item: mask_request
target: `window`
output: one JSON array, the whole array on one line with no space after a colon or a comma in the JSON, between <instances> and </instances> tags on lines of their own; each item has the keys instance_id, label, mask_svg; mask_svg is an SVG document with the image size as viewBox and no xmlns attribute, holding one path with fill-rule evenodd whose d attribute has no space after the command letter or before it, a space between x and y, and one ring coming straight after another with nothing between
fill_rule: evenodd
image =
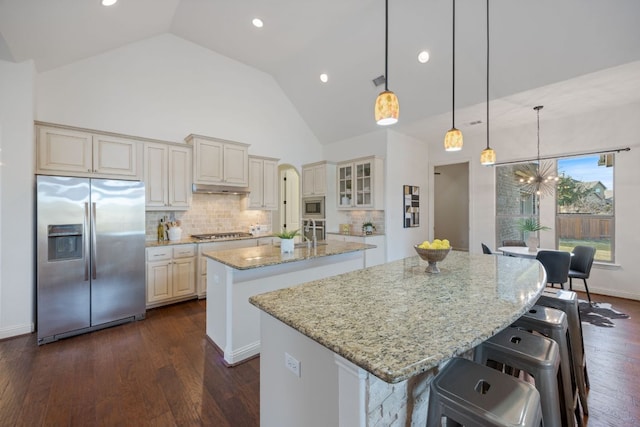
<instances>
[{"instance_id":1,"label":"window","mask_svg":"<svg viewBox=\"0 0 640 427\"><path fill-rule=\"evenodd\" d=\"M556 233L558 249L570 251L577 245L592 246L596 248L595 261L614 262L614 184L613 179L614 163L613 154L604 154L562 159L557 160L559 181L556 196L557 205L556 210Z\"/></svg>"},{"instance_id":2,"label":"window","mask_svg":"<svg viewBox=\"0 0 640 427\"><path fill-rule=\"evenodd\" d=\"M495 167L496 173L496 238L497 246L501 246L504 240L526 240L528 236L518 228L518 223L525 218L534 218L538 219L539 213L538 205L539 201L539 197L534 194L530 194L521 190L520 178L518 174L519 165L504 165Z\"/></svg>"}]
</instances>

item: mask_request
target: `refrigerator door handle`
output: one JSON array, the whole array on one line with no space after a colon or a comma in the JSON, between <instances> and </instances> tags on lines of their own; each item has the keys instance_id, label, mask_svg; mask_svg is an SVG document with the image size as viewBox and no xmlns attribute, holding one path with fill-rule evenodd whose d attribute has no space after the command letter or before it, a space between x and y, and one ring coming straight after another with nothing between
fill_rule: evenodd
<instances>
[{"instance_id":1,"label":"refrigerator door handle","mask_svg":"<svg viewBox=\"0 0 640 427\"><path fill-rule=\"evenodd\" d=\"M97 276L96 259L97 259L96 238L96 203L94 202L92 203L91 220L91 249L92 247L91 259L92 279L96 280Z\"/></svg>"},{"instance_id":2,"label":"refrigerator door handle","mask_svg":"<svg viewBox=\"0 0 640 427\"><path fill-rule=\"evenodd\" d=\"M89 207L87 202L84 203L83 238L84 245L83 252L83 256L85 261L84 270L84 280L87 281L89 280L89 266L90 258L89 254L90 242L87 234L87 230L89 230Z\"/></svg>"}]
</instances>

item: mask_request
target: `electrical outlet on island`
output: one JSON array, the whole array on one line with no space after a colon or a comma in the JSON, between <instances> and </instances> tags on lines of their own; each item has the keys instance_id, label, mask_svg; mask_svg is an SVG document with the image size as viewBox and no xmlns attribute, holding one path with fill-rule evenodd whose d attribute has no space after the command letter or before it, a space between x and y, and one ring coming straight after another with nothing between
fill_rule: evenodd
<instances>
[{"instance_id":1,"label":"electrical outlet on island","mask_svg":"<svg viewBox=\"0 0 640 427\"><path fill-rule=\"evenodd\" d=\"M285 352L285 364L286 368L299 378L301 377L301 365L300 361L299 361L289 354Z\"/></svg>"}]
</instances>

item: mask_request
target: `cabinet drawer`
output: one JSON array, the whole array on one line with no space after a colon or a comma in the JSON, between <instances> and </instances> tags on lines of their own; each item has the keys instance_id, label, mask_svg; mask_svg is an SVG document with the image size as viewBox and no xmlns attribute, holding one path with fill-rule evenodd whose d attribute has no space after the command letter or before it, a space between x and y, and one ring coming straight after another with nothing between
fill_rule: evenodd
<instances>
[{"instance_id":1,"label":"cabinet drawer","mask_svg":"<svg viewBox=\"0 0 640 427\"><path fill-rule=\"evenodd\" d=\"M172 257L172 248L168 247L156 247L154 248L147 248L146 253L147 261L151 261L170 260Z\"/></svg>"},{"instance_id":2,"label":"cabinet drawer","mask_svg":"<svg viewBox=\"0 0 640 427\"><path fill-rule=\"evenodd\" d=\"M193 245L179 245L181 246L174 247L173 250L173 258L177 258L194 257L195 255L195 246Z\"/></svg>"}]
</instances>

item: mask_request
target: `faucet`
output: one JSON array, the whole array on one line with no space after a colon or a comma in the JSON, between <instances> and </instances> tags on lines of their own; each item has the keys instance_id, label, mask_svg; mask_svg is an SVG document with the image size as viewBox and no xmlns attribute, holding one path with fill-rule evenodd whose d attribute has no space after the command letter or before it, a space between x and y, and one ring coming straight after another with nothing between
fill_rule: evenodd
<instances>
[{"instance_id":1,"label":"faucet","mask_svg":"<svg viewBox=\"0 0 640 427\"><path fill-rule=\"evenodd\" d=\"M305 226L305 232L309 232L309 223L311 223L312 239L312 245L314 248L317 247L316 227L316 223L315 219L308 219L306 220L305 221L306 225ZM308 240L308 238L304 237Z\"/></svg>"}]
</instances>

